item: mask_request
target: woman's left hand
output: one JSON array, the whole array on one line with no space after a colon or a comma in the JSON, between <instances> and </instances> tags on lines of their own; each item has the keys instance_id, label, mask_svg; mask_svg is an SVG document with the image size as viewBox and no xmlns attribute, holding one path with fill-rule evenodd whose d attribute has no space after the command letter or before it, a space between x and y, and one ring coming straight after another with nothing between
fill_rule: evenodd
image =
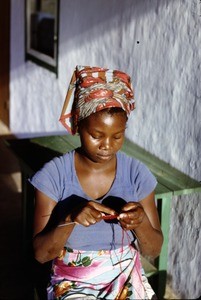
<instances>
[{"instance_id":1,"label":"woman's left hand","mask_svg":"<svg viewBox=\"0 0 201 300\"><path fill-rule=\"evenodd\" d=\"M147 196L139 202L130 202L124 205L121 212L118 217L119 222L120 222L123 229L128 230L135 230L135 235L137 239L140 252L144 255L149 256L154 258L158 256L160 253L163 241L163 235L160 226L160 222L154 196L154 191Z\"/></svg>"},{"instance_id":2,"label":"woman's left hand","mask_svg":"<svg viewBox=\"0 0 201 300\"><path fill-rule=\"evenodd\" d=\"M119 222L120 222L122 227L127 230L133 230L135 229L142 223L145 216L146 215L143 208L141 204L137 202L130 202L123 206L123 207L121 212L118 217Z\"/></svg>"}]
</instances>

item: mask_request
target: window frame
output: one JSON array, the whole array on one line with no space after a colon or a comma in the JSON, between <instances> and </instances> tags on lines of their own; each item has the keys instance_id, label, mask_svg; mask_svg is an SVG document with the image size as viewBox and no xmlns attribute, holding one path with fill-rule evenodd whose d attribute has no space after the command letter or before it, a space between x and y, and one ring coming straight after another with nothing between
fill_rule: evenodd
<instances>
[{"instance_id":1,"label":"window frame","mask_svg":"<svg viewBox=\"0 0 201 300\"><path fill-rule=\"evenodd\" d=\"M31 34L30 33L30 20L31 14L30 9L31 11L30 4L31 0L25 0L25 61L31 61L38 65L43 67L53 72L58 76L58 52L59 46L58 48L59 40L59 16L60 4L60 0L55 0L56 4L56 10L55 20L56 22L54 26L54 46L53 44L54 52L54 56L53 58L48 55L45 54L30 47ZM34 1L37 2L37 0Z\"/></svg>"}]
</instances>

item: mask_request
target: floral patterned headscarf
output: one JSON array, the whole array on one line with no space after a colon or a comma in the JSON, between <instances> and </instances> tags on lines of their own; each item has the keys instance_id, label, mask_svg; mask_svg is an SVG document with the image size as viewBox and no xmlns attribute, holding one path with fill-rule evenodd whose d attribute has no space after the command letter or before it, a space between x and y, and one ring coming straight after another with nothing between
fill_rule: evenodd
<instances>
[{"instance_id":1,"label":"floral patterned headscarf","mask_svg":"<svg viewBox=\"0 0 201 300\"><path fill-rule=\"evenodd\" d=\"M77 132L78 122L94 113L107 108L115 107L119 107L126 111L127 117L135 107L135 103L134 98L131 81L130 77L125 73L120 71L97 67L81 66L77 66L71 79L62 111L60 121L70 134L74 134Z\"/></svg>"}]
</instances>

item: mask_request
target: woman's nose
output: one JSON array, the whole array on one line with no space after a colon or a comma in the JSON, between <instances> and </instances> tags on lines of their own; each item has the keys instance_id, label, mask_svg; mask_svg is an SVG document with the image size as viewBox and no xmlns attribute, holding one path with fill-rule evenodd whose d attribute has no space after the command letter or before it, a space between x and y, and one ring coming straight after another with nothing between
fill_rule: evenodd
<instances>
[{"instance_id":1,"label":"woman's nose","mask_svg":"<svg viewBox=\"0 0 201 300\"><path fill-rule=\"evenodd\" d=\"M105 139L102 141L100 148L101 147L103 149L110 149L111 147L111 142L109 138Z\"/></svg>"}]
</instances>

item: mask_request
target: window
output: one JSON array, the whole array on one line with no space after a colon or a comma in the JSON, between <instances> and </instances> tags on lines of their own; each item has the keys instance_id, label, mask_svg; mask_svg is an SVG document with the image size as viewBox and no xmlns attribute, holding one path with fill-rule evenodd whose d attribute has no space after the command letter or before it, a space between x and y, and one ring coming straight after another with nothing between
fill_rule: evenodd
<instances>
[{"instance_id":1,"label":"window","mask_svg":"<svg viewBox=\"0 0 201 300\"><path fill-rule=\"evenodd\" d=\"M25 50L26 60L30 60L56 73L57 75L58 63L58 34L59 12L59 0L25 0L26 8L25 10L26 14L26 30L25 34L26 38L26 43Z\"/></svg>"}]
</instances>

